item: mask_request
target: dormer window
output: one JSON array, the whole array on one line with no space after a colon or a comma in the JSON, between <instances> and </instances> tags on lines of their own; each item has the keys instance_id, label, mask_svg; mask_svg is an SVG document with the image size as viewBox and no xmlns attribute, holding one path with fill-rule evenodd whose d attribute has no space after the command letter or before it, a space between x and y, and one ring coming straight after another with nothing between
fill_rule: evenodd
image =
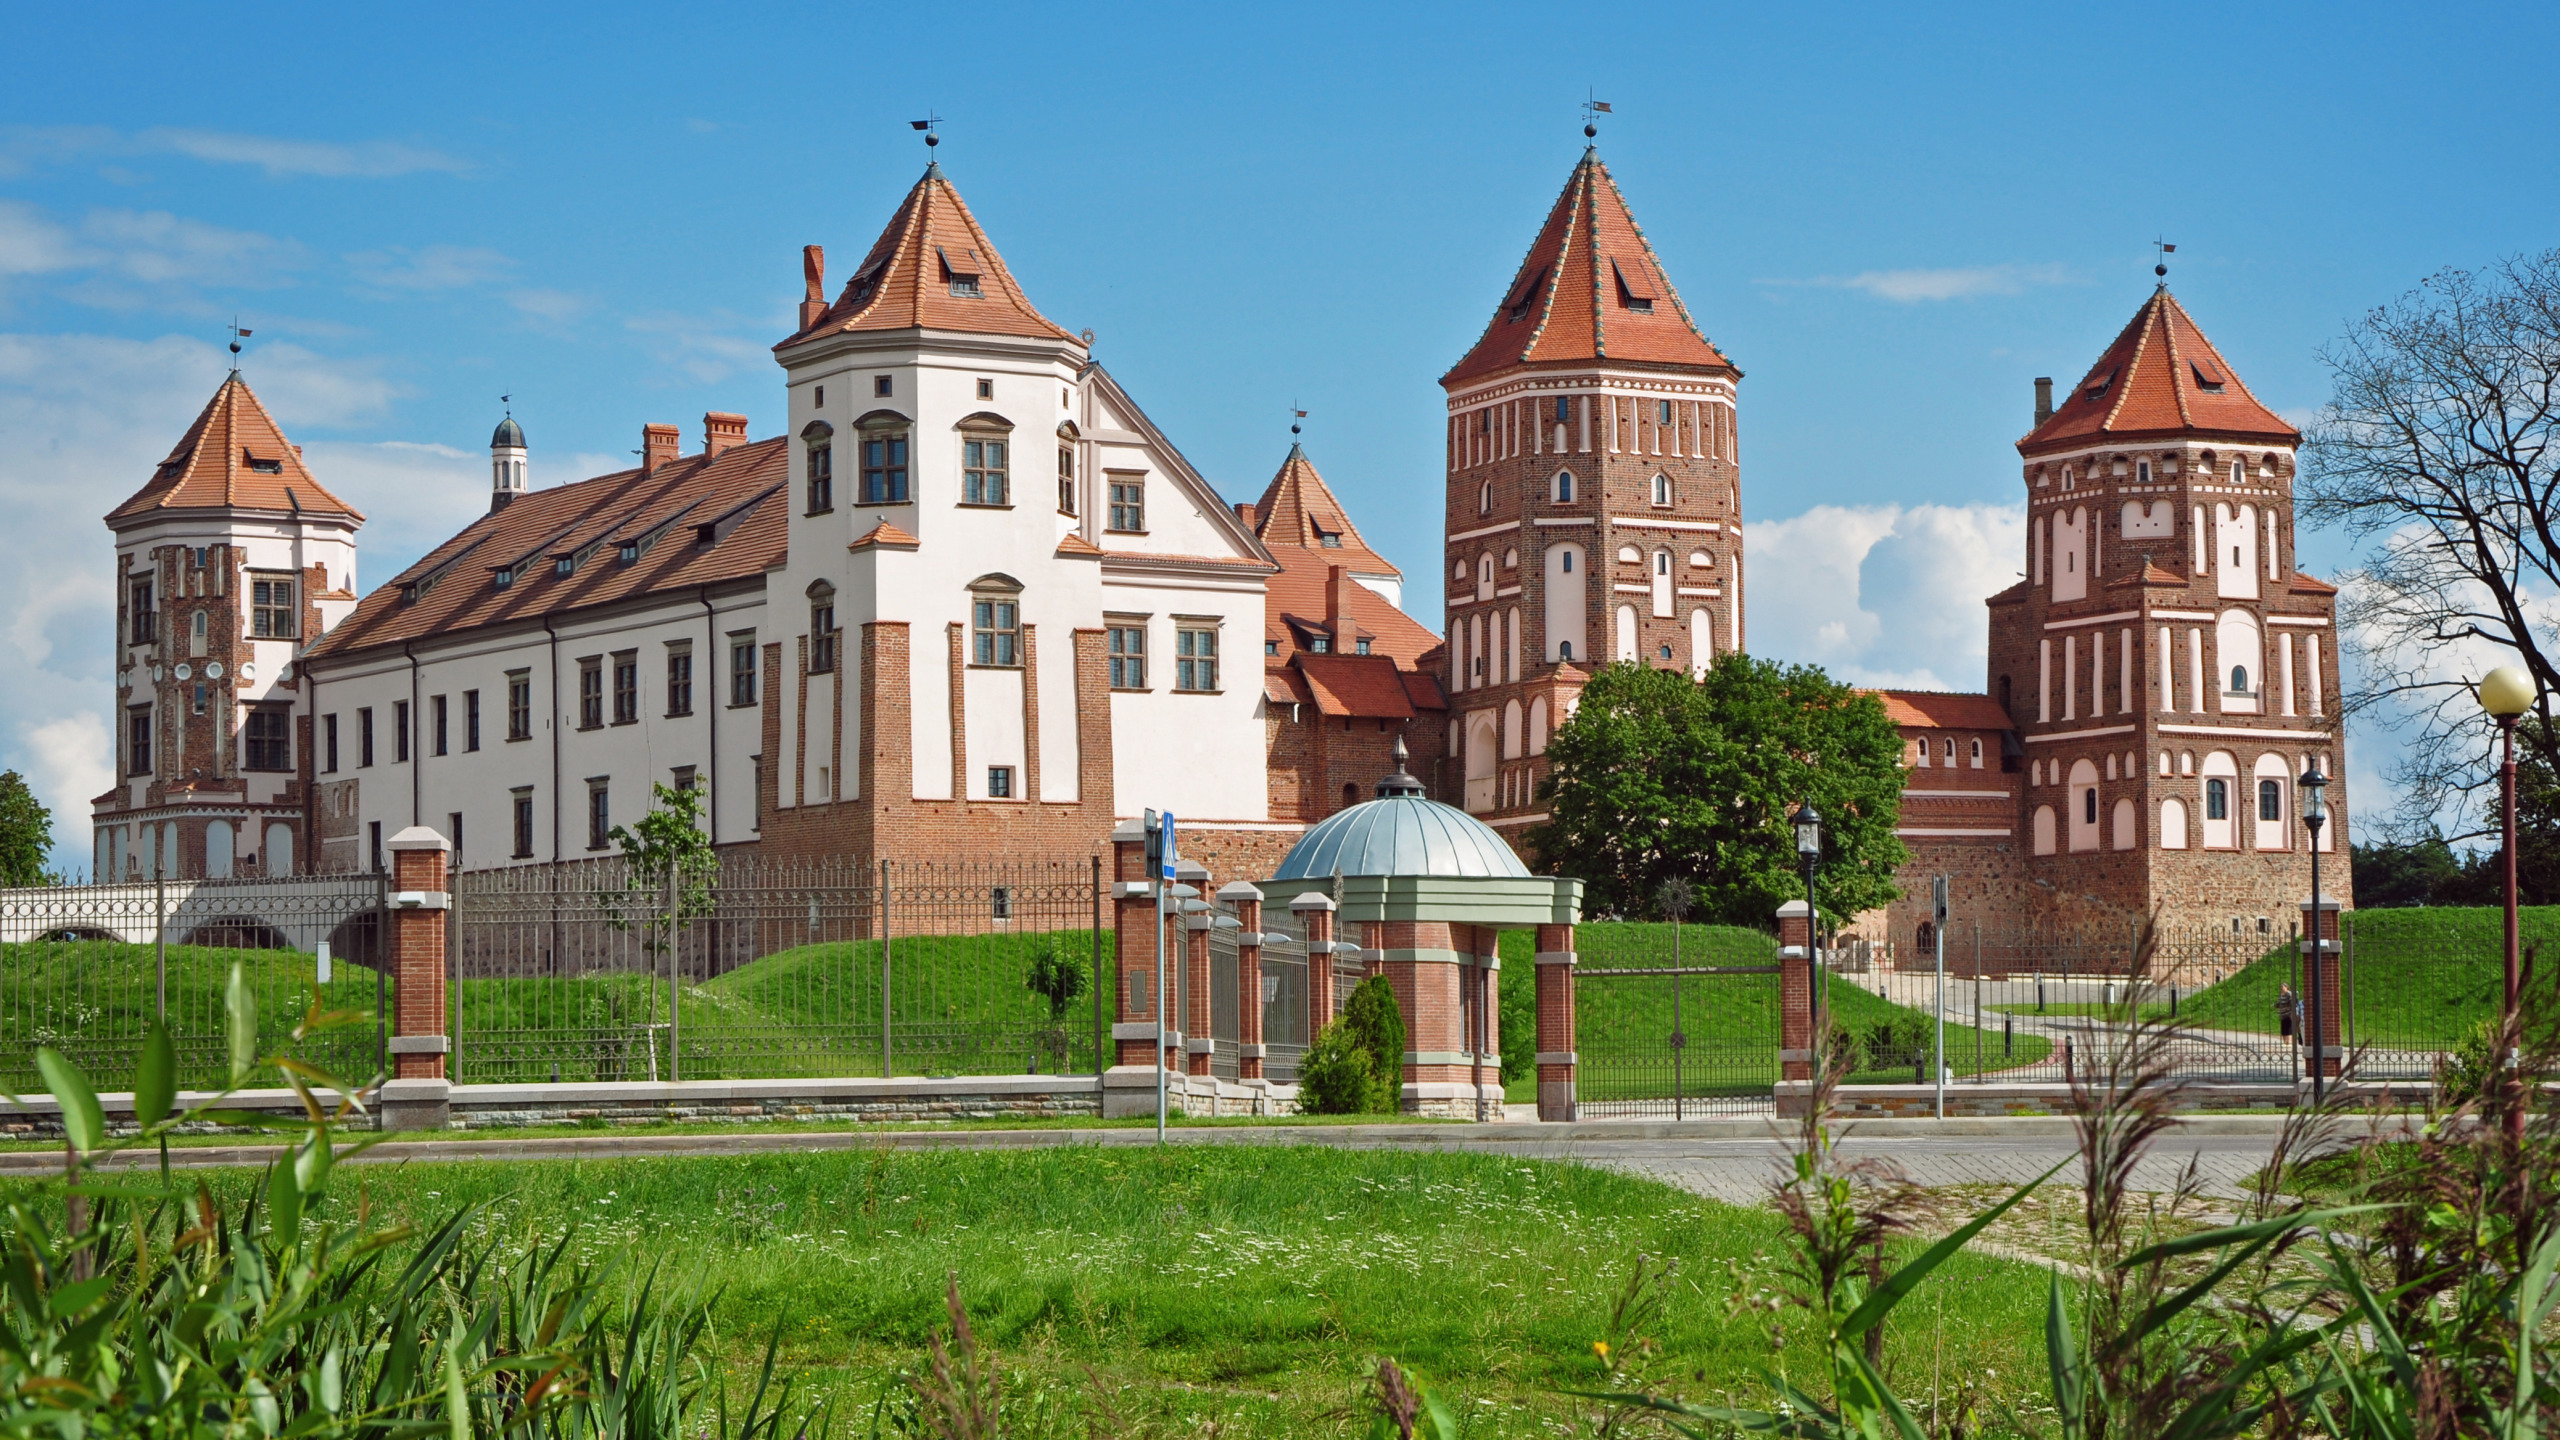
<instances>
[{"instance_id":1,"label":"dormer window","mask_svg":"<svg viewBox=\"0 0 2560 1440\"><path fill-rule=\"evenodd\" d=\"M980 283L982 267L978 254L971 247L936 247L950 295L959 298L979 298L983 294Z\"/></svg>"},{"instance_id":2,"label":"dormer window","mask_svg":"<svg viewBox=\"0 0 2560 1440\"><path fill-rule=\"evenodd\" d=\"M493 587L502 590L510 587L516 574L512 567L502 567L493 572Z\"/></svg>"},{"instance_id":3,"label":"dormer window","mask_svg":"<svg viewBox=\"0 0 2560 1440\"><path fill-rule=\"evenodd\" d=\"M1649 314L1653 312L1656 294L1649 268L1640 260L1613 260L1612 264L1623 305L1634 313Z\"/></svg>"},{"instance_id":4,"label":"dormer window","mask_svg":"<svg viewBox=\"0 0 2560 1440\"><path fill-rule=\"evenodd\" d=\"M1504 306L1506 323L1516 322L1526 317L1548 272L1543 267L1532 275L1525 279L1512 296L1507 299Z\"/></svg>"},{"instance_id":5,"label":"dormer window","mask_svg":"<svg viewBox=\"0 0 2560 1440\"><path fill-rule=\"evenodd\" d=\"M247 468L254 473L272 475L282 474L283 465L280 458L260 457L244 450L243 460Z\"/></svg>"},{"instance_id":6,"label":"dormer window","mask_svg":"<svg viewBox=\"0 0 2560 1440\"><path fill-rule=\"evenodd\" d=\"M2190 367L2198 386L2204 393L2219 394L2225 392L2226 384L2221 375L2201 362L2191 362Z\"/></svg>"},{"instance_id":7,"label":"dormer window","mask_svg":"<svg viewBox=\"0 0 2560 1440\"><path fill-rule=\"evenodd\" d=\"M1341 548L1342 538L1340 532L1326 531L1319 528L1316 532L1320 548Z\"/></svg>"},{"instance_id":8,"label":"dormer window","mask_svg":"<svg viewBox=\"0 0 2560 1440\"><path fill-rule=\"evenodd\" d=\"M559 577L567 577L573 574L576 566L576 558L572 556L560 556L555 563L555 574Z\"/></svg>"},{"instance_id":9,"label":"dormer window","mask_svg":"<svg viewBox=\"0 0 2560 1440\"><path fill-rule=\"evenodd\" d=\"M2095 400L2105 396L2118 372L2112 368L2103 375L2086 386L2082 392L2084 399Z\"/></svg>"},{"instance_id":10,"label":"dormer window","mask_svg":"<svg viewBox=\"0 0 2560 1440\"><path fill-rule=\"evenodd\" d=\"M637 540L626 540L618 547L618 556L619 562L626 565L636 563L640 556L641 547Z\"/></svg>"},{"instance_id":11,"label":"dormer window","mask_svg":"<svg viewBox=\"0 0 2560 1440\"><path fill-rule=\"evenodd\" d=\"M1319 654L1328 653L1330 648L1329 636L1321 634L1315 634L1310 637L1310 652Z\"/></svg>"},{"instance_id":12,"label":"dormer window","mask_svg":"<svg viewBox=\"0 0 2560 1440\"><path fill-rule=\"evenodd\" d=\"M1371 654L1372 640L1365 638L1356 640L1355 649L1357 654L1365 656Z\"/></svg>"}]
</instances>

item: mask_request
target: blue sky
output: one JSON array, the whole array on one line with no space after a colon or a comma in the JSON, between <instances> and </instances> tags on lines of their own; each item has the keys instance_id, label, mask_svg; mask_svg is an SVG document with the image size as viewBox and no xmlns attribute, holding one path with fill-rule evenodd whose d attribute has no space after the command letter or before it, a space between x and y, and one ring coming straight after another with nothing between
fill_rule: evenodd
<instances>
[{"instance_id":1,"label":"blue sky","mask_svg":"<svg viewBox=\"0 0 2560 1440\"><path fill-rule=\"evenodd\" d=\"M0 660L0 763L29 771L82 851L86 797L106 783L108 506L138 486L220 377L225 322L255 329L245 369L330 484L371 514L363 576L375 584L482 506L484 440L511 390L541 484L621 464L643 423L736 409L769 434L782 399L767 348L789 328L802 243L824 243L840 268L864 250L925 160L909 118L946 116L941 159L1038 305L1063 325L1097 331L1097 353L1230 499L1255 496L1285 451L1291 402L1309 409L1308 449L1373 541L1409 570L1414 613L1438 615L1439 373L1473 341L1578 152L1585 90L1613 103L1600 145L1694 315L1745 371L1741 418L1754 647L1874 681L1979 686L1982 595L2018 569L2015 456L2036 374L2076 378L2146 294L2155 235L2178 244L2171 284L2262 399L2302 420L2327 393L2316 351L2356 313L2439 269L2560 242L2547 73L2560 11L2546 6L1795 7L1505 7L682 9L636 4L593 11L435 6L432 20L356 7L13 11L11 85L0 96L0 507ZM2343 548L2315 537L2311 563L2336 570Z\"/></svg>"}]
</instances>

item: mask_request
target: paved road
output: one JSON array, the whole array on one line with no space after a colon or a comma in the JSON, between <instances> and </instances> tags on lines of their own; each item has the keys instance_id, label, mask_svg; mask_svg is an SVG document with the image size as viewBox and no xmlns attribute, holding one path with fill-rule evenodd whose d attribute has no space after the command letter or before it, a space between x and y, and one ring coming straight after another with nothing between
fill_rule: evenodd
<instances>
[{"instance_id":1,"label":"paved road","mask_svg":"<svg viewBox=\"0 0 2560 1440\"><path fill-rule=\"evenodd\" d=\"M1590 1164L1643 1175L1716 1199L1748 1205L1762 1200L1788 1149L1784 1140L1765 1118L1684 1122L1177 1128L1169 1133L1173 1144L1304 1145L1473 1152ZM398 1141L380 1146L360 1157L362 1163L626 1158L807 1152L872 1148L1030 1148L1075 1145L1128 1146L1155 1143L1151 1129L1040 1129L1036 1130L768 1132L749 1130L712 1135ZM1858 1121L1841 1127L1840 1154L1890 1160L1923 1185L2022 1183L2072 1155L2074 1143L2067 1120ZM2266 1161L2275 1131L2274 1117L2215 1117L2194 1121L2148 1155L2136 1173L2136 1189L2167 1190L2192 1156L2210 1190L2228 1194ZM263 1164L279 1152L269 1145L173 1149L172 1163L186 1167ZM59 1169L58 1154L0 1153L0 1175ZM131 1163L156 1164L156 1154L128 1152ZM2077 1181L2076 1164L2057 1178Z\"/></svg>"}]
</instances>

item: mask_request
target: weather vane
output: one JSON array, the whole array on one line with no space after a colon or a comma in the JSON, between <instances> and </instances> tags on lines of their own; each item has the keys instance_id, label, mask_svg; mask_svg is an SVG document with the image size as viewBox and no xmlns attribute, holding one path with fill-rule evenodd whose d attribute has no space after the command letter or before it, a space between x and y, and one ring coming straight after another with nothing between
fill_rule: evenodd
<instances>
[{"instance_id":1,"label":"weather vane","mask_svg":"<svg viewBox=\"0 0 2560 1440\"><path fill-rule=\"evenodd\" d=\"M511 394L501 394L502 405L507 407L506 413L511 416L511 402L512 398Z\"/></svg>"},{"instance_id":2,"label":"weather vane","mask_svg":"<svg viewBox=\"0 0 2560 1440\"><path fill-rule=\"evenodd\" d=\"M2164 279L2167 273L2165 256L2176 251L2176 245L2155 238L2155 276Z\"/></svg>"},{"instance_id":3,"label":"weather vane","mask_svg":"<svg viewBox=\"0 0 2560 1440\"><path fill-rule=\"evenodd\" d=\"M1613 113L1609 102L1602 102L1590 97L1587 91L1587 99L1582 109L1584 121L1583 132L1587 140L1596 138L1596 115Z\"/></svg>"},{"instance_id":4,"label":"weather vane","mask_svg":"<svg viewBox=\"0 0 2560 1440\"><path fill-rule=\"evenodd\" d=\"M1292 423L1290 427L1290 432L1294 438L1299 435L1301 431L1300 421L1307 417L1308 413L1305 409L1296 407L1294 401L1291 409Z\"/></svg>"},{"instance_id":5,"label":"weather vane","mask_svg":"<svg viewBox=\"0 0 2560 1440\"><path fill-rule=\"evenodd\" d=\"M929 109L927 118L910 122L912 129L923 132L929 153L939 144L938 125L941 118Z\"/></svg>"},{"instance_id":6,"label":"weather vane","mask_svg":"<svg viewBox=\"0 0 2560 1440\"><path fill-rule=\"evenodd\" d=\"M239 368L237 358L241 353L243 348L240 341L250 336L253 332L249 329L238 327L236 314L229 328L230 340L228 348L234 359L231 371L236 374Z\"/></svg>"}]
</instances>

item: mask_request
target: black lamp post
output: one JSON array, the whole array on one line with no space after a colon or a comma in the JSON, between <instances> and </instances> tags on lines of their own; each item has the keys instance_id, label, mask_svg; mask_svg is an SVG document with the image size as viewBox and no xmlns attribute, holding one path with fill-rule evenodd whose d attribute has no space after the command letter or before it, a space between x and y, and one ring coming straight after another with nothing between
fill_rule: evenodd
<instances>
[{"instance_id":1,"label":"black lamp post","mask_svg":"<svg viewBox=\"0 0 2560 1440\"><path fill-rule=\"evenodd\" d=\"M2328 778L2320 771L2316 757L2307 763L2305 772L2298 778L2302 815L2310 836L2312 889L2309 919L2312 938L2311 959L2306 988L2313 1091L2316 1104L2324 1098L2327 1051L2322 1017L2324 997L2322 980L2330 930L2321 906L2320 873L2320 836L2325 820L2324 793ZM2336 997L2325 997L2333 1005Z\"/></svg>"},{"instance_id":2,"label":"black lamp post","mask_svg":"<svg viewBox=\"0 0 2560 1440\"><path fill-rule=\"evenodd\" d=\"M1814 897L1815 875L1820 856L1822 819L1809 800L1800 804L1790 818L1797 852L1804 873L1807 910L1806 957L1811 988L1810 995L1815 1027L1815 1047L1818 1052L1827 1033L1827 1005L1817 947L1818 913Z\"/></svg>"}]
</instances>

